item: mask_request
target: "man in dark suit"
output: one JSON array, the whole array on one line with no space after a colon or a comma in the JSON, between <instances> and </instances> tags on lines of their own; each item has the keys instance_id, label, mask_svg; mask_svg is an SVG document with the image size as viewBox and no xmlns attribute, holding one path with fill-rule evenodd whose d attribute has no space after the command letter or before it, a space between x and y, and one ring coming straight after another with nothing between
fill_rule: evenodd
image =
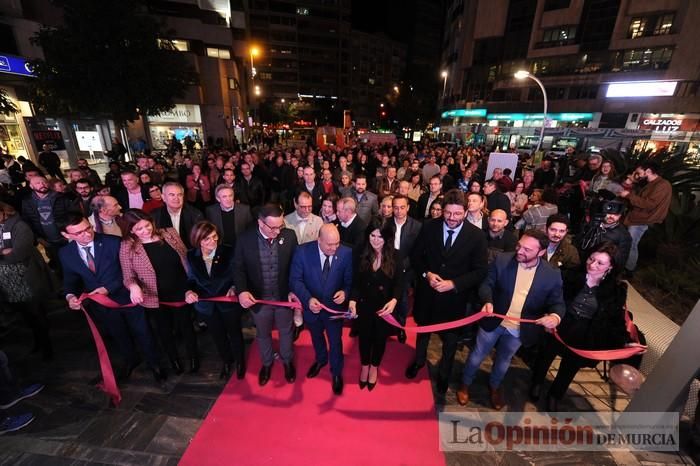
<instances>
[{"instance_id":1,"label":"man in dark suit","mask_svg":"<svg viewBox=\"0 0 700 466\"><path fill-rule=\"evenodd\" d=\"M358 258L365 240L364 235L367 225L357 216L356 211L357 203L354 198L347 197L339 200L337 204L337 225L340 236L341 243L353 250L353 257Z\"/></svg>"},{"instance_id":2,"label":"man in dark suit","mask_svg":"<svg viewBox=\"0 0 700 466\"><path fill-rule=\"evenodd\" d=\"M410 254L420 233L422 227L422 223L409 216L409 198L400 194L395 196L392 201L393 215L393 220L396 226L396 231L394 245L405 272L404 276L406 281L403 294L394 313L395 316L400 323L405 324L408 311L408 288L414 279L414 273L410 261ZM402 328L398 333L399 342L406 342L406 333Z\"/></svg>"},{"instance_id":3,"label":"man in dark suit","mask_svg":"<svg viewBox=\"0 0 700 466\"><path fill-rule=\"evenodd\" d=\"M508 196L501 192L497 182L493 180L489 180L484 183L483 189L486 199L489 212L499 209L505 211L510 221L511 205Z\"/></svg>"},{"instance_id":4,"label":"man in dark suit","mask_svg":"<svg viewBox=\"0 0 700 466\"><path fill-rule=\"evenodd\" d=\"M320 230L318 241L307 243L299 247L294 256L290 276L290 287L302 303L304 310L304 320L311 333L316 359L307 372L307 377L312 378L317 376L321 368L329 362L329 344L330 348L330 365L332 377L332 390L337 395L341 395L343 388L342 370L343 366L342 332L343 320L331 320L332 315L321 308L322 304L332 309L337 309L341 306L345 307L351 290L353 270L352 251L346 246L340 245L340 237L336 225L326 223Z\"/></svg>"},{"instance_id":5,"label":"man in dark suit","mask_svg":"<svg viewBox=\"0 0 700 466\"><path fill-rule=\"evenodd\" d=\"M314 215L318 215L322 205L324 193L322 184L316 181L316 173L312 167L305 167L303 171L303 178L304 182L299 189L308 192L312 197L312 212ZM298 197L298 192L294 194Z\"/></svg>"},{"instance_id":6,"label":"man in dark suit","mask_svg":"<svg viewBox=\"0 0 700 466\"><path fill-rule=\"evenodd\" d=\"M424 223L411 256L411 261L417 276L416 297L414 316L417 324L424 325L443 323L463 318L467 313L467 304L488 271L486 238L483 231L464 221L466 214L466 203L463 192L457 190L453 190L444 195L444 218L431 220ZM443 344L438 383L438 390L443 393L447 390L454 357L461 329L452 329L438 333ZM416 351L416 359L406 370L406 378L414 378L425 364L430 333L422 333L417 336Z\"/></svg>"},{"instance_id":7,"label":"man in dark suit","mask_svg":"<svg viewBox=\"0 0 700 466\"><path fill-rule=\"evenodd\" d=\"M265 189L262 180L253 174L251 164L247 162L243 162L240 167L241 172L241 176L236 178L235 183L235 190L241 203L248 205L252 209L262 205L265 201Z\"/></svg>"},{"instance_id":8,"label":"man in dark suit","mask_svg":"<svg viewBox=\"0 0 700 466\"><path fill-rule=\"evenodd\" d=\"M502 393L501 384L513 356L522 344L526 347L538 344L544 333L544 328L553 329L560 323L566 309L563 297L561 273L549 265L543 257L547 250L548 239L544 232L537 230L527 230L518 242L515 253L503 253L490 265L487 278L479 287L479 296L483 304L482 311L516 318L535 319L536 323L525 323L497 318L487 318L480 321L476 344L465 365L461 384L457 394L459 404L466 405L469 400L468 388L473 381L481 363L495 346L496 352L489 382L492 406L499 411L505 404Z\"/></svg>"},{"instance_id":9,"label":"man in dark suit","mask_svg":"<svg viewBox=\"0 0 700 466\"><path fill-rule=\"evenodd\" d=\"M284 365L285 378L290 383L295 382L296 370L293 361L293 310L289 308L255 304L257 299L298 302L296 297L289 289L289 271L293 255L297 247L296 235L293 230L285 228L283 212L279 206L274 204L266 204L259 209L256 228L250 228L237 238L234 265L234 280L240 304L246 309L251 308L253 319L257 329L256 336L262 361L262 367L259 374L259 385L264 386L269 381L274 357L271 334L273 325L278 329L280 347L279 353Z\"/></svg>"},{"instance_id":10,"label":"man in dark suit","mask_svg":"<svg viewBox=\"0 0 700 466\"><path fill-rule=\"evenodd\" d=\"M226 185L222 184L215 188L215 197L218 203L207 207L205 211L206 218L216 226L221 238L223 244L227 244L235 247L236 238L242 234L253 222L249 206L240 203L236 204L234 189Z\"/></svg>"},{"instance_id":11,"label":"man in dark suit","mask_svg":"<svg viewBox=\"0 0 700 466\"><path fill-rule=\"evenodd\" d=\"M122 272L118 258L121 242L119 237L95 233L90 223L82 215L75 213L70 215L62 229L62 235L71 242L59 250L59 256L63 269L64 289L69 307L75 310L80 309L81 304L77 298L83 293L105 295L119 304L130 304L129 293L123 284ZM154 342L146 320L144 309L139 306L122 309L109 309L87 299L82 304L99 325L113 338L126 365L119 375L121 379L127 379L140 362L132 341L138 342L157 383L162 384L166 377L164 372L159 369L159 360Z\"/></svg>"},{"instance_id":12,"label":"man in dark suit","mask_svg":"<svg viewBox=\"0 0 700 466\"><path fill-rule=\"evenodd\" d=\"M429 191L420 196L417 203L417 218L421 219L430 218L430 205L442 195L442 181L439 175L434 175L430 180L428 187Z\"/></svg>"},{"instance_id":13,"label":"man in dark suit","mask_svg":"<svg viewBox=\"0 0 700 466\"><path fill-rule=\"evenodd\" d=\"M157 228L173 227L177 230L186 247L191 249L190 238L190 233L194 225L199 221L204 219L203 213L196 208L184 202L184 188L178 182L168 182L163 185L162 194L165 205L153 211L152 216Z\"/></svg>"}]
</instances>

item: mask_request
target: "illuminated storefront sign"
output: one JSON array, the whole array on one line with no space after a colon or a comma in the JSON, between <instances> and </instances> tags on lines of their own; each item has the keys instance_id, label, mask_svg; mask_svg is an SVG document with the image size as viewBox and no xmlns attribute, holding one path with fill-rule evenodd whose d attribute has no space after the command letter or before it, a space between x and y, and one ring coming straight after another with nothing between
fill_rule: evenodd
<instances>
[{"instance_id":1,"label":"illuminated storefront sign","mask_svg":"<svg viewBox=\"0 0 700 466\"><path fill-rule=\"evenodd\" d=\"M627 82L613 83L609 84L606 95L607 98L643 97L673 96L677 85L677 81L648 81L644 82Z\"/></svg>"},{"instance_id":2,"label":"illuminated storefront sign","mask_svg":"<svg viewBox=\"0 0 700 466\"><path fill-rule=\"evenodd\" d=\"M679 114L643 114L639 121L639 129L648 130L664 133L671 133L679 131L697 131L700 120L696 116L689 119L687 115Z\"/></svg>"},{"instance_id":3,"label":"illuminated storefront sign","mask_svg":"<svg viewBox=\"0 0 700 466\"><path fill-rule=\"evenodd\" d=\"M520 113L498 113L496 114L489 114L486 116L487 120L512 121L539 120L543 120L543 113L537 113L530 114ZM593 113L547 113L547 119L555 121L589 121L593 120Z\"/></svg>"},{"instance_id":4,"label":"illuminated storefront sign","mask_svg":"<svg viewBox=\"0 0 700 466\"><path fill-rule=\"evenodd\" d=\"M457 109L455 110L446 111L441 114L442 118L467 117L477 117L482 118L487 115L487 109Z\"/></svg>"},{"instance_id":5,"label":"illuminated storefront sign","mask_svg":"<svg viewBox=\"0 0 700 466\"><path fill-rule=\"evenodd\" d=\"M6 73L34 77L34 75L27 60L21 57L17 57L8 55L0 55L0 73Z\"/></svg>"}]
</instances>

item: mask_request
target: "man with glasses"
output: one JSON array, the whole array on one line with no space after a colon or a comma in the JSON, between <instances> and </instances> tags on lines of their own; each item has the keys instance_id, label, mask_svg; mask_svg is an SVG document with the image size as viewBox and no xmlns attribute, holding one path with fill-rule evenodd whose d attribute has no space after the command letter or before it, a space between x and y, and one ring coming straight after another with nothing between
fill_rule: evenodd
<instances>
[{"instance_id":1,"label":"man with glasses","mask_svg":"<svg viewBox=\"0 0 700 466\"><path fill-rule=\"evenodd\" d=\"M270 379L274 355L271 333L274 325L279 333L279 355L283 362L285 379L292 384L296 377L296 370L293 360L293 309L257 303L257 299L297 302L297 297L289 290L289 275L292 258L297 246L296 235L292 230L285 228L283 212L279 206L274 204L265 204L258 210L257 227L246 230L236 241L234 268L234 281L240 304L243 308L250 309L257 330L256 337L262 362L258 380L260 386L266 385Z\"/></svg>"},{"instance_id":2,"label":"man with glasses","mask_svg":"<svg viewBox=\"0 0 700 466\"><path fill-rule=\"evenodd\" d=\"M444 195L443 219L426 220L414 246L411 256L411 262L416 274L416 299L413 314L417 325L428 325L448 322L464 318L467 314L467 304L487 273L487 245L485 236L482 230L465 221L466 211L466 201L463 192L453 189ZM443 342L442 357L439 366L438 391L444 394L447 390L453 362L462 329L453 329L436 333ZM415 359L405 372L406 378L413 379L425 364L430 337L430 333L420 333L417 338Z\"/></svg>"},{"instance_id":3,"label":"man with glasses","mask_svg":"<svg viewBox=\"0 0 700 466\"><path fill-rule=\"evenodd\" d=\"M86 218L79 214L75 213L70 215L62 229L62 234L69 243L58 252L63 269L63 283L66 301L71 309L78 310L81 305L78 298L81 294L103 295L108 297L119 304L130 304L130 296L123 284L122 272L118 258L121 242L120 237L96 233ZM123 360L122 369L117 372L118 378L122 380L128 379L135 368L141 363L133 342L138 342L157 383L161 387L166 377L165 372L159 368L159 360L154 342L148 326L143 308L138 306L121 309L109 309L87 299L82 304L98 325L112 337Z\"/></svg>"}]
</instances>

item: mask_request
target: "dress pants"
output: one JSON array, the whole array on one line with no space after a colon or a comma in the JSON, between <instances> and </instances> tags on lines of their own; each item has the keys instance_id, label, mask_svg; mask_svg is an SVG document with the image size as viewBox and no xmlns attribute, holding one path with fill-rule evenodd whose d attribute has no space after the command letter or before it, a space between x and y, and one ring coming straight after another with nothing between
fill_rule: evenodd
<instances>
[{"instance_id":1,"label":"dress pants","mask_svg":"<svg viewBox=\"0 0 700 466\"><path fill-rule=\"evenodd\" d=\"M440 337L442 344L442 356L439 365L439 374L442 379L448 379L451 375L454 358L457 348L457 343L462 332L458 329L449 330L435 333ZM417 335L416 346L416 364L421 365L425 364L427 356L427 350L430 340L431 333L421 333Z\"/></svg>"},{"instance_id":2,"label":"dress pants","mask_svg":"<svg viewBox=\"0 0 700 466\"><path fill-rule=\"evenodd\" d=\"M359 314L357 321L358 325L360 356L362 365L368 365L379 366L382 360L386 347L387 338L394 327L391 327L385 320L371 312Z\"/></svg>"},{"instance_id":3,"label":"dress pants","mask_svg":"<svg viewBox=\"0 0 700 466\"><path fill-rule=\"evenodd\" d=\"M311 334L313 346L314 346L316 362L322 365L330 361L330 368L333 376L342 376L344 361L342 343L342 332L343 320L330 320L330 314L322 310L319 314L305 313L304 318L305 323Z\"/></svg>"},{"instance_id":4,"label":"dress pants","mask_svg":"<svg viewBox=\"0 0 700 466\"><path fill-rule=\"evenodd\" d=\"M229 308L225 310L221 310L220 306L215 304L214 308L211 314L199 313L199 317L205 321L211 334L220 356L223 362L228 363L233 363L234 361L243 362L244 356L244 346L241 321L242 311L240 305L235 304L233 309Z\"/></svg>"},{"instance_id":5,"label":"dress pants","mask_svg":"<svg viewBox=\"0 0 700 466\"><path fill-rule=\"evenodd\" d=\"M263 365L268 366L272 365L274 360L274 355L272 341L272 332L273 326L276 327L279 333L279 353L282 360L285 364L293 362L293 310L288 308L265 305L262 305L253 307L252 314L253 320L256 327L256 337Z\"/></svg>"},{"instance_id":6,"label":"dress pants","mask_svg":"<svg viewBox=\"0 0 700 466\"><path fill-rule=\"evenodd\" d=\"M189 358L195 359L199 357L196 337L190 317L190 306L186 306L179 308L164 307L159 308L149 309L149 317L154 325L155 331L158 335L161 345L171 361L179 360L175 333L182 335Z\"/></svg>"},{"instance_id":7,"label":"dress pants","mask_svg":"<svg viewBox=\"0 0 700 466\"><path fill-rule=\"evenodd\" d=\"M5 353L0 350L0 404L5 404L16 399L19 394L19 388L16 382L13 378L9 369L9 361Z\"/></svg>"}]
</instances>

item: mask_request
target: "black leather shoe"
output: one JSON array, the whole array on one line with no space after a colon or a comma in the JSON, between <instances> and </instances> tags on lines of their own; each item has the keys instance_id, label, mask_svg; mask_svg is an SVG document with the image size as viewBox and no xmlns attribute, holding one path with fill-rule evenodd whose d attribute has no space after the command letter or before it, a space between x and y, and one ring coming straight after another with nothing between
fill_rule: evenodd
<instances>
[{"instance_id":1,"label":"black leather shoe","mask_svg":"<svg viewBox=\"0 0 700 466\"><path fill-rule=\"evenodd\" d=\"M245 361L239 361L237 366L237 370L236 373L237 379L241 380L245 377L246 369L246 365Z\"/></svg>"},{"instance_id":2,"label":"black leather shoe","mask_svg":"<svg viewBox=\"0 0 700 466\"><path fill-rule=\"evenodd\" d=\"M259 385L262 386L266 385L270 378L271 372L271 365L269 366L265 366L263 365L259 373Z\"/></svg>"},{"instance_id":3,"label":"black leather shoe","mask_svg":"<svg viewBox=\"0 0 700 466\"><path fill-rule=\"evenodd\" d=\"M317 362L314 362L307 372L306 377L309 378L313 378L317 376L322 368L327 364L325 363L321 364Z\"/></svg>"},{"instance_id":4,"label":"black leather shoe","mask_svg":"<svg viewBox=\"0 0 700 466\"><path fill-rule=\"evenodd\" d=\"M419 364L415 362L414 362L406 369L405 374L405 376L409 379L414 379L417 375L419 371L426 364Z\"/></svg>"},{"instance_id":5,"label":"black leather shoe","mask_svg":"<svg viewBox=\"0 0 700 466\"><path fill-rule=\"evenodd\" d=\"M334 394L337 395L341 395L343 390L343 380L341 376L333 376L332 381L332 389Z\"/></svg>"},{"instance_id":6,"label":"black leather shoe","mask_svg":"<svg viewBox=\"0 0 700 466\"><path fill-rule=\"evenodd\" d=\"M189 373L192 374L199 372L200 366L199 358L190 358L190 368Z\"/></svg>"},{"instance_id":7,"label":"black leather shoe","mask_svg":"<svg viewBox=\"0 0 700 466\"><path fill-rule=\"evenodd\" d=\"M181 375L184 371L181 364L179 360L175 359L170 361L171 362L171 366L176 375Z\"/></svg>"},{"instance_id":8,"label":"black leather shoe","mask_svg":"<svg viewBox=\"0 0 700 466\"><path fill-rule=\"evenodd\" d=\"M529 391L529 397L533 402L537 402L540 398L541 394L542 386L541 384L532 384Z\"/></svg>"},{"instance_id":9,"label":"black leather shoe","mask_svg":"<svg viewBox=\"0 0 700 466\"><path fill-rule=\"evenodd\" d=\"M232 364L228 362L227 362L223 364L220 374L220 379L227 379L230 377L232 370Z\"/></svg>"},{"instance_id":10,"label":"black leather shoe","mask_svg":"<svg viewBox=\"0 0 700 466\"><path fill-rule=\"evenodd\" d=\"M284 364L284 368L285 378L288 383L292 383L295 381L296 377L296 369L292 361L288 364Z\"/></svg>"},{"instance_id":11,"label":"black leather shoe","mask_svg":"<svg viewBox=\"0 0 700 466\"><path fill-rule=\"evenodd\" d=\"M402 330L399 330L398 338L397 336L399 342L403 344L406 343L407 337L405 330L401 329Z\"/></svg>"},{"instance_id":12,"label":"black leather shoe","mask_svg":"<svg viewBox=\"0 0 700 466\"><path fill-rule=\"evenodd\" d=\"M300 326L295 326L294 329L293 337L293 341L297 341L304 327L302 325Z\"/></svg>"}]
</instances>

